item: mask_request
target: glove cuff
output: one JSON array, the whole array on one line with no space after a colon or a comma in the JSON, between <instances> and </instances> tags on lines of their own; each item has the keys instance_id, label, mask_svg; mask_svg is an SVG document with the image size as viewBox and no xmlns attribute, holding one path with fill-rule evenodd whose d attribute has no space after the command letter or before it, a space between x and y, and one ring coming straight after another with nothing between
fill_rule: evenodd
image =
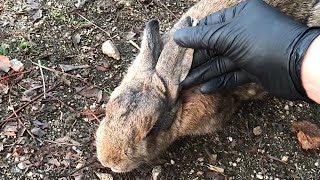
<instances>
[{"instance_id":1,"label":"glove cuff","mask_svg":"<svg viewBox=\"0 0 320 180\"><path fill-rule=\"evenodd\" d=\"M302 96L297 98L300 100L303 100L310 103L314 103L314 101L309 98L303 86L301 78L301 68L304 57L310 45L315 38L320 35L320 27L309 27L299 36L291 54L290 69L290 74L291 78L296 90Z\"/></svg>"}]
</instances>

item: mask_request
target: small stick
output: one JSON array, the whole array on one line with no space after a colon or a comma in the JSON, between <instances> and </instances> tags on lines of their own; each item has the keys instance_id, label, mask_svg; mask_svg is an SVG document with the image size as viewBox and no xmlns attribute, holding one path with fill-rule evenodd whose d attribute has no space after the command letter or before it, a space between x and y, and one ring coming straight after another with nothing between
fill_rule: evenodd
<instances>
[{"instance_id":1,"label":"small stick","mask_svg":"<svg viewBox=\"0 0 320 180\"><path fill-rule=\"evenodd\" d=\"M96 119L99 123L100 122L99 118L89 109L85 110L90 113L89 114L93 116L95 120ZM82 114L86 114L84 113L82 112Z\"/></svg>"},{"instance_id":2,"label":"small stick","mask_svg":"<svg viewBox=\"0 0 320 180\"><path fill-rule=\"evenodd\" d=\"M43 96L43 93L41 93L41 94L32 99L30 99L32 100L28 102L23 105L15 111L16 113L20 111L35 101L39 99ZM11 114L7 117L5 119L5 117L0 120L0 128L3 124L4 123L8 121L8 119L9 119L13 117L14 116L16 115L13 113ZM51 91L59 85L61 83L58 83L51 88L46 91L49 92Z\"/></svg>"},{"instance_id":3,"label":"small stick","mask_svg":"<svg viewBox=\"0 0 320 180\"><path fill-rule=\"evenodd\" d=\"M38 139L29 131L21 120L20 118L17 119L20 124L25 128L28 133L32 138L36 139L42 143L43 142L39 139ZM12 104L11 99L11 93L9 93L9 101L8 99L9 103L9 104L12 108L13 114L17 117L19 117L17 114Z\"/></svg>"},{"instance_id":4,"label":"small stick","mask_svg":"<svg viewBox=\"0 0 320 180\"><path fill-rule=\"evenodd\" d=\"M8 75L4 77L0 78L0 81L4 80L13 76L14 76L26 73L30 72L32 69L30 70L24 71L11 74L12 75ZM34 69L34 68L33 67L33 69Z\"/></svg>"},{"instance_id":5,"label":"small stick","mask_svg":"<svg viewBox=\"0 0 320 180\"><path fill-rule=\"evenodd\" d=\"M76 12L76 14L80 16L82 18L90 23L97 28L103 32L107 34L107 36L111 37L110 36L110 33L106 31L100 27L89 20L80 14L81 13Z\"/></svg>"},{"instance_id":6,"label":"small stick","mask_svg":"<svg viewBox=\"0 0 320 180\"><path fill-rule=\"evenodd\" d=\"M178 17L165 5L160 1L162 0L157 0L158 4L159 3L168 11L176 18L174 19L178 19Z\"/></svg>"},{"instance_id":7,"label":"small stick","mask_svg":"<svg viewBox=\"0 0 320 180\"><path fill-rule=\"evenodd\" d=\"M39 67L42 79L43 83L43 91L44 99L46 99L46 89L44 77L43 72L41 65L41 61L39 59L38 61Z\"/></svg>"},{"instance_id":8,"label":"small stick","mask_svg":"<svg viewBox=\"0 0 320 180\"><path fill-rule=\"evenodd\" d=\"M270 155L268 155L264 156L270 159L275 160L282 163L287 164L287 162L285 162L275 157Z\"/></svg>"},{"instance_id":9,"label":"small stick","mask_svg":"<svg viewBox=\"0 0 320 180\"><path fill-rule=\"evenodd\" d=\"M139 50L140 50L140 48L134 41L130 40L129 39L129 43L133 45L133 46Z\"/></svg>"},{"instance_id":10,"label":"small stick","mask_svg":"<svg viewBox=\"0 0 320 180\"><path fill-rule=\"evenodd\" d=\"M92 161L75 170L68 174L67 176L70 176L78 172L83 169L92 165L93 164L98 162L99 161L96 160Z\"/></svg>"},{"instance_id":11,"label":"small stick","mask_svg":"<svg viewBox=\"0 0 320 180\"><path fill-rule=\"evenodd\" d=\"M40 67L41 66L42 68L55 73L59 74L59 73L73 78L76 79L77 79L84 83L88 85L92 85L86 81L82 79L67 73L63 72L50 68L47 67L33 62L32 63Z\"/></svg>"},{"instance_id":12,"label":"small stick","mask_svg":"<svg viewBox=\"0 0 320 180\"><path fill-rule=\"evenodd\" d=\"M60 142L62 143L50 140L44 140L44 142L53 143L54 144L65 145L74 146L78 146L75 144L66 143Z\"/></svg>"}]
</instances>

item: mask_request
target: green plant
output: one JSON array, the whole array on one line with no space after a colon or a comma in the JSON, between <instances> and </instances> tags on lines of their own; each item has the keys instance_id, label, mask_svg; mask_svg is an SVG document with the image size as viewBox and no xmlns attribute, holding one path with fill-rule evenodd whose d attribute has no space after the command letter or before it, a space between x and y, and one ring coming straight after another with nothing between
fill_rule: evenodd
<instances>
[{"instance_id":1,"label":"green plant","mask_svg":"<svg viewBox=\"0 0 320 180\"><path fill-rule=\"evenodd\" d=\"M28 40L24 39L22 39L19 43L18 45L19 49L25 50L26 49L30 47L30 42Z\"/></svg>"},{"instance_id":2,"label":"green plant","mask_svg":"<svg viewBox=\"0 0 320 180\"><path fill-rule=\"evenodd\" d=\"M106 94L107 92L108 97L109 96L112 94L113 90L109 87L105 88L103 90Z\"/></svg>"},{"instance_id":3,"label":"green plant","mask_svg":"<svg viewBox=\"0 0 320 180\"><path fill-rule=\"evenodd\" d=\"M0 55L7 55L9 52L9 46L4 44L1 44L0 49Z\"/></svg>"}]
</instances>

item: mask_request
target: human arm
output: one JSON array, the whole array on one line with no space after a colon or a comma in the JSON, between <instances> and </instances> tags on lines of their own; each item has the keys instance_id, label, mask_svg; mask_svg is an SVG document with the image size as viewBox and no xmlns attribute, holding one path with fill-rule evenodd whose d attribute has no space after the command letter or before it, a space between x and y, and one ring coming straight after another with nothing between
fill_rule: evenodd
<instances>
[{"instance_id":1,"label":"human arm","mask_svg":"<svg viewBox=\"0 0 320 180\"><path fill-rule=\"evenodd\" d=\"M181 29L176 32L174 38L179 45L196 49L192 68L187 78L183 83L183 87L188 87L201 84L200 90L204 93L212 93L223 89L230 88L250 82L254 82L261 85L271 94L277 97L292 100L301 100L310 101L309 94L312 92L306 92L305 85L302 81L301 74L302 64L309 46L320 33L320 29L316 27L308 27L287 16L261 0L248 0L240 3L234 6L220 11L206 17L199 22L198 26ZM312 86L308 82L308 88Z\"/></svg>"}]
</instances>

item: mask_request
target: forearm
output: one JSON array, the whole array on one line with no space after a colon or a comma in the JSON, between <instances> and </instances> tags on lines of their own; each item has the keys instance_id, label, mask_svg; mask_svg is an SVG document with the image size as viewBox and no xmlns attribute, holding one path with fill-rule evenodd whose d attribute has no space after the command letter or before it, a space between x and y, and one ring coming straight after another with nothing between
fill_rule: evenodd
<instances>
[{"instance_id":1,"label":"forearm","mask_svg":"<svg viewBox=\"0 0 320 180\"><path fill-rule=\"evenodd\" d=\"M311 44L308 49L302 63L301 72L301 78L303 86L307 93L308 97L319 104L320 104L320 36L318 36Z\"/></svg>"}]
</instances>

